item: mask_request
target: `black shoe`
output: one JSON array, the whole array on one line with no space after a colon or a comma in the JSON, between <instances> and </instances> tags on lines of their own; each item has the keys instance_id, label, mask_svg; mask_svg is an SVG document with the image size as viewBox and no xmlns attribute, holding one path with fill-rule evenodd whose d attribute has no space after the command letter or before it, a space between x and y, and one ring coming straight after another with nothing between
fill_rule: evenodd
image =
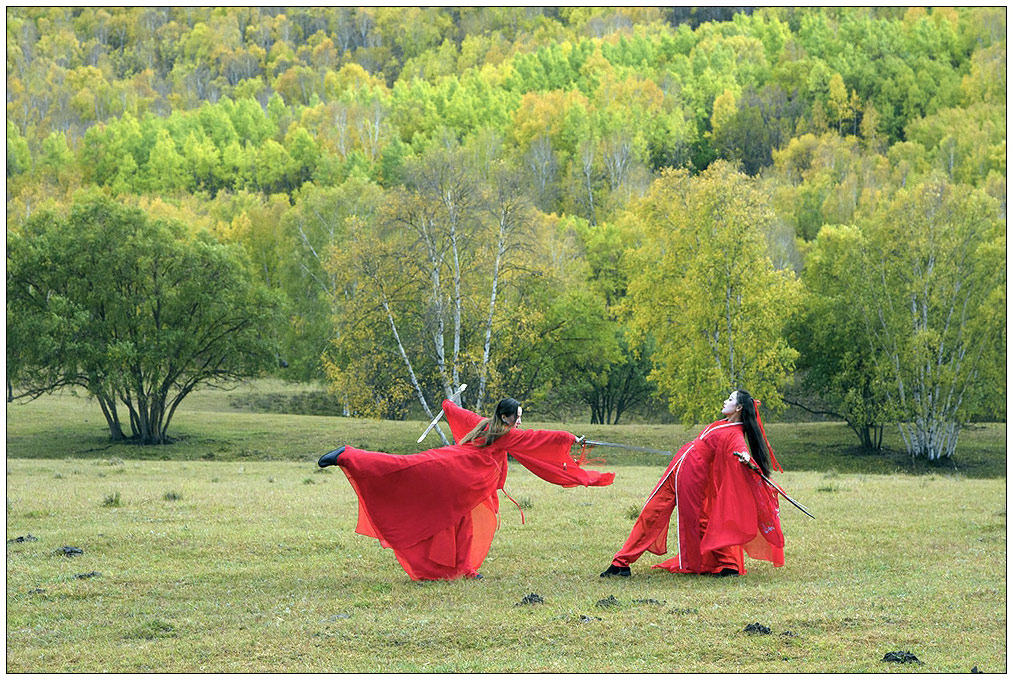
<instances>
[{"instance_id":1,"label":"black shoe","mask_svg":"<svg viewBox=\"0 0 1013 680\"><path fill-rule=\"evenodd\" d=\"M736 577L740 575L739 571L735 569L731 568L723 568L721 571L713 574L716 577Z\"/></svg>"},{"instance_id":2,"label":"black shoe","mask_svg":"<svg viewBox=\"0 0 1013 680\"><path fill-rule=\"evenodd\" d=\"M318 466L322 468L330 466L336 465L338 456L345 450L346 446L342 446L329 452L320 457L318 461Z\"/></svg>"},{"instance_id":3,"label":"black shoe","mask_svg":"<svg viewBox=\"0 0 1013 680\"><path fill-rule=\"evenodd\" d=\"M601 579L615 576L622 577L631 577L631 570L629 566L621 567L614 565L610 565L607 569L600 574Z\"/></svg>"}]
</instances>

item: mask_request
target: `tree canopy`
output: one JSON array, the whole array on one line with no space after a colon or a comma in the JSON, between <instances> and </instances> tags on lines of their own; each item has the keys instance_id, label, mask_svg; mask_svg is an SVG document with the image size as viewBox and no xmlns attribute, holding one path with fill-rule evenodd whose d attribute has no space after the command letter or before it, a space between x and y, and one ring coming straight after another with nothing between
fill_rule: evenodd
<instances>
[{"instance_id":1,"label":"tree canopy","mask_svg":"<svg viewBox=\"0 0 1013 680\"><path fill-rule=\"evenodd\" d=\"M110 216L135 205L131 224L188 224L167 242L220 253L277 300L279 312L256 322L275 345L271 371L292 380L326 380L351 414L398 418L422 414L464 381L466 406L482 408L503 393L527 399L531 414L588 415L598 423L633 417L707 419L724 391L745 386L776 412L787 402L847 419L864 445L875 447L883 425L931 420L938 431L997 416L1005 351L1005 284L980 273L1005 261L1000 231L1006 220L1006 13L1004 8L768 8L12 7L7 9L7 204L9 253L40 258L66 244L42 223L72 224L81 191L107 196ZM9 392L47 382L18 368L43 349L24 346L29 338L94 323L58 296L43 314L15 323L8 305ZM962 393L959 408L928 411L907 396L930 347L947 355L921 390ZM901 339L897 288L926 309L918 339ZM134 281L141 273L121 263L93 276L109 289L112 275ZM966 248L961 267L940 266L940 245ZM904 271L922 263L930 260L917 283L932 290L921 303ZM114 237L84 219L79 230L114 246ZM951 446L913 447L918 455L948 455ZM938 320L956 299L961 323ZM875 269L892 284L874 287L868 274ZM907 236L915 240L906 250L889 242ZM910 234L888 232L899 219Z\"/></svg>"},{"instance_id":2,"label":"tree canopy","mask_svg":"<svg viewBox=\"0 0 1013 680\"><path fill-rule=\"evenodd\" d=\"M103 197L83 197L74 203L69 216L40 210L17 232L7 231L8 380L21 396L35 396L63 386L81 387L99 402L114 440L126 438L127 432L144 443L166 443L171 418L180 402L199 385L217 385L256 374L276 357L272 327L276 296L248 275L235 248L218 244L206 233L190 234L181 223L149 218L142 210L122 206ZM121 408L126 410L127 419L120 419Z\"/></svg>"}]
</instances>

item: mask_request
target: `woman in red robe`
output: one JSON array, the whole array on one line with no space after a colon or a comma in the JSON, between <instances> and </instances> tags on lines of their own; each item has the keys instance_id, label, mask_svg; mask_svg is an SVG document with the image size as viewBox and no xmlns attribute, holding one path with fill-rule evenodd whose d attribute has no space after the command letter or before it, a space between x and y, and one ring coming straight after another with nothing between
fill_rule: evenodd
<instances>
[{"instance_id":1,"label":"woman in red robe","mask_svg":"<svg viewBox=\"0 0 1013 680\"><path fill-rule=\"evenodd\" d=\"M442 405L456 444L409 455L394 455L343 446L320 457L319 466L339 465L343 470L360 500L356 532L379 539L381 546L389 547L412 580L454 579L460 577L481 578L477 571L488 552L498 524L499 491L505 484L508 453L537 476L564 487L611 485L615 474L584 470L568 453L578 437L566 431L518 430L523 408L515 399L500 400L493 417L486 419L445 399Z\"/></svg>"},{"instance_id":2,"label":"woman in red robe","mask_svg":"<svg viewBox=\"0 0 1013 680\"><path fill-rule=\"evenodd\" d=\"M758 403L744 390L737 390L724 402L722 413L727 417L709 425L691 442L684 445L675 455L645 504L626 542L601 577L630 576L630 565L646 551L659 555L666 554L669 523L673 509L678 508L678 555L653 567L673 572L732 576L746 573L743 551L755 559L767 560L777 567L784 565L784 540L780 525L777 495L755 472L747 467L750 457L768 478L772 467L780 469L766 439L757 411Z\"/></svg>"}]
</instances>

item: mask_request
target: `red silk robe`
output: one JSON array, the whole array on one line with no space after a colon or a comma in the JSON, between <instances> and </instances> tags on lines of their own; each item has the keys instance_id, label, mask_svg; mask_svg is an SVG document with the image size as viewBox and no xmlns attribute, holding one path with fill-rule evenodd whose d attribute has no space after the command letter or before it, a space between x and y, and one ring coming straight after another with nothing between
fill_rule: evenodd
<instances>
[{"instance_id":1,"label":"red silk robe","mask_svg":"<svg viewBox=\"0 0 1013 680\"><path fill-rule=\"evenodd\" d=\"M582 469L569 453L575 435L561 431L512 429L487 448L472 443L456 444L409 455L395 455L347 447L337 460L360 500L356 532L379 539L382 546L392 548L400 564L413 580L449 579L474 575L488 553L498 522L499 499L496 491L503 488L507 472L507 452L540 478L565 487L609 485L615 474ZM447 400L441 405L456 442L477 426L482 417Z\"/></svg>"},{"instance_id":2,"label":"red silk robe","mask_svg":"<svg viewBox=\"0 0 1013 680\"><path fill-rule=\"evenodd\" d=\"M745 573L743 550L753 558L769 561L778 567L784 564L784 539L780 524L777 495L756 473L750 470L734 456L734 452L748 452L742 424L719 420L706 427L697 437L679 450L652 492L625 545L616 556L614 563L624 566L635 560L646 550L659 555L666 553L669 520L673 507L678 511L678 555L653 567L679 573L716 573L725 568L734 568L741 574Z\"/></svg>"}]
</instances>

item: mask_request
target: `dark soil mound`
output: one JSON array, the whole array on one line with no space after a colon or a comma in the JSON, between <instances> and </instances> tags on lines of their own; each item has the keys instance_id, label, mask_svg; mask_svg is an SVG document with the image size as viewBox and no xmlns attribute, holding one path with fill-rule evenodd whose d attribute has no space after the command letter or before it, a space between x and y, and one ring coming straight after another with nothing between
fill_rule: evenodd
<instances>
[{"instance_id":1,"label":"dark soil mound","mask_svg":"<svg viewBox=\"0 0 1013 680\"><path fill-rule=\"evenodd\" d=\"M522 598L520 602L517 603L513 606L522 606L529 605L540 604L544 603L544 599L539 595L535 593L530 593Z\"/></svg>"},{"instance_id":2,"label":"dark soil mound","mask_svg":"<svg viewBox=\"0 0 1013 680\"><path fill-rule=\"evenodd\" d=\"M595 606L599 608L608 608L620 606L620 602L613 596L615 595L611 595L607 598L605 598L598 601Z\"/></svg>"},{"instance_id":3,"label":"dark soil mound","mask_svg":"<svg viewBox=\"0 0 1013 680\"><path fill-rule=\"evenodd\" d=\"M31 534L27 534L26 536L19 536L13 539L7 540L7 544L15 543L32 542L40 540Z\"/></svg>"},{"instance_id":4,"label":"dark soil mound","mask_svg":"<svg viewBox=\"0 0 1013 680\"><path fill-rule=\"evenodd\" d=\"M771 628L757 622L749 624L745 627L744 631L751 634L758 634L767 635L771 634Z\"/></svg>"},{"instance_id":5,"label":"dark soil mound","mask_svg":"<svg viewBox=\"0 0 1013 680\"><path fill-rule=\"evenodd\" d=\"M922 664L922 662L912 653L905 651L900 651L896 652L890 652L885 655L882 660L887 662L900 663L904 664L911 663Z\"/></svg>"}]
</instances>

